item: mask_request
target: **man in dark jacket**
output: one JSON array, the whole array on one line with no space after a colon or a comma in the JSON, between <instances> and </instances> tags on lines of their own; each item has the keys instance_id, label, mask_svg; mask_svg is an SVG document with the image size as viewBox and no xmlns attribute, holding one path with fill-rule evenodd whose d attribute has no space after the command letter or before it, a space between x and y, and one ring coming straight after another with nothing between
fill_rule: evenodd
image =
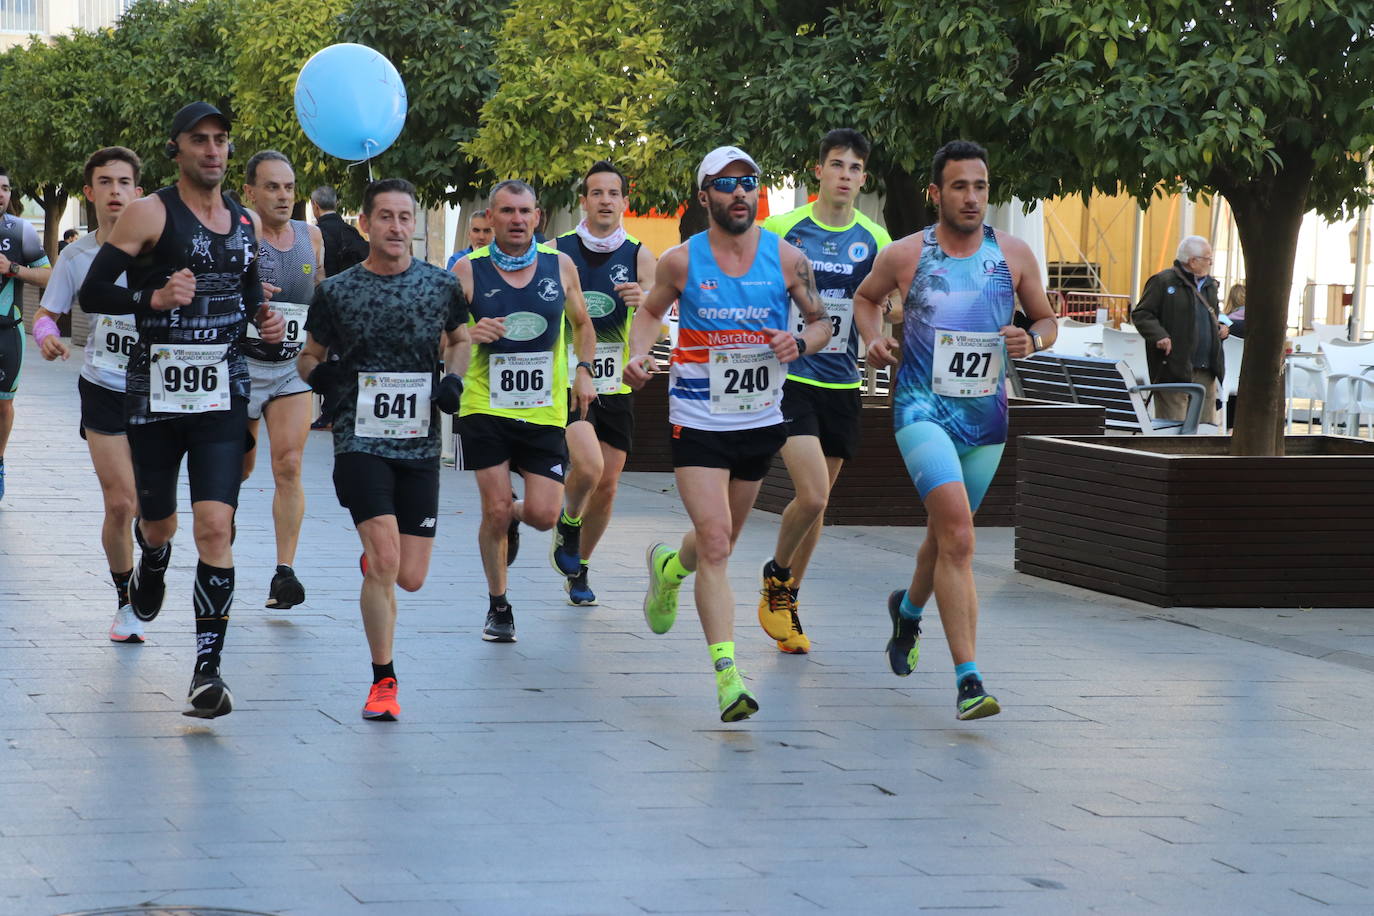
<instances>
[{"instance_id":1,"label":"man in dark jacket","mask_svg":"<svg viewBox=\"0 0 1374 916\"><path fill-rule=\"evenodd\" d=\"M1213 424L1216 419L1216 381L1224 375L1224 359L1221 341L1227 336L1227 328L1219 323L1218 282L1209 275L1213 260L1211 245L1201 236L1188 236L1181 241L1174 265L1148 279L1132 314L1133 323L1144 338L1151 381L1155 383L1196 382L1206 389L1200 422ZM1184 419L1187 395L1161 391L1154 394L1157 418Z\"/></svg>"},{"instance_id":2,"label":"man in dark jacket","mask_svg":"<svg viewBox=\"0 0 1374 916\"><path fill-rule=\"evenodd\" d=\"M313 191L310 198L317 225L323 237L325 275L331 277L366 259L369 250L368 244L356 230L345 222L337 213L337 194L331 186L322 186Z\"/></svg>"}]
</instances>

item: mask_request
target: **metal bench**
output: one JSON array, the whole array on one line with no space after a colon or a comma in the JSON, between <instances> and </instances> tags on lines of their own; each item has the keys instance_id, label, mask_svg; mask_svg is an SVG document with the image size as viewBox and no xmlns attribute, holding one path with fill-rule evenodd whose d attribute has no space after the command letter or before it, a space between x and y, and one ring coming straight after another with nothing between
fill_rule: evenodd
<instances>
[{"instance_id":1,"label":"metal bench","mask_svg":"<svg viewBox=\"0 0 1374 916\"><path fill-rule=\"evenodd\" d=\"M1015 396L1053 402L1102 406L1106 411L1105 425L1108 432L1164 436L1197 434L1206 389L1197 383L1170 383L1138 385L1126 362L1099 358L1062 356L1049 353L1041 353L1024 359L1010 360L1008 373ZM1155 420L1148 413L1146 395L1156 391L1179 391L1188 395L1185 420Z\"/></svg>"}]
</instances>

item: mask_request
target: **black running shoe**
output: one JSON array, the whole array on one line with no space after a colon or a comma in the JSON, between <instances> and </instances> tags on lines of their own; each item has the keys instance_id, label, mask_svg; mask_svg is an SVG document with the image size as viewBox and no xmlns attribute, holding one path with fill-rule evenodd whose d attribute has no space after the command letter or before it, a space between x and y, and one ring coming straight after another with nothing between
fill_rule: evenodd
<instances>
[{"instance_id":1,"label":"black running shoe","mask_svg":"<svg viewBox=\"0 0 1374 916\"><path fill-rule=\"evenodd\" d=\"M274 576L270 583L269 594L265 606L269 608L288 609L304 601L305 591L290 565L278 565Z\"/></svg>"},{"instance_id":2,"label":"black running shoe","mask_svg":"<svg viewBox=\"0 0 1374 916\"><path fill-rule=\"evenodd\" d=\"M520 546L520 540L519 521L512 515L507 534L507 551L506 564L508 567L513 564L518 554ZM517 496L513 491L512 496L512 502L519 500Z\"/></svg>"},{"instance_id":3,"label":"black running shoe","mask_svg":"<svg viewBox=\"0 0 1374 916\"><path fill-rule=\"evenodd\" d=\"M979 677L971 675L960 681L956 706L957 718L961 720L971 720L995 715L1000 712L1000 706L996 698L986 693L983 683Z\"/></svg>"},{"instance_id":4,"label":"black running shoe","mask_svg":"<svg viewBox=\"0 0 1374 916\"><path fill-rule=\"evenodd\" d=\"M140 559L135 565L129 583L129 600L134 613L141 621L148 622L156 618L160 612L165 596L165 573L171 557L171 541L165 547L165 555L156 564L149 559L150 550L143 539L137 518L134 523L134 535L141 549Z\"/></svg>"},{"instance_id":5,"label":"black running shoe","mask_svg":"<svg viewBox=\"0 0 1374 916\"><path fill-rule=\"evenodd\" d=\"M579 564L579 572L574 576L566 577L565 586L568 596L568 603L575 606L593 606L597 604L596 595L590 587L588 580L588 566Z\"/></svg>"},{"instance_id":6,"label":"black running shoe","mask_svg":"<svg viewBox=\"0 0 1374 916\"><path fill-rule=\"evenodd\" d=\"M498 642L516 642L513 611L510 605L506 605L490 609L487 616L482 638L487 641Z\"/></svg>"},{"instance_id":7,"label":"black running shoe","mask_svg":"<svg viewBox=\"0 0 1374 916\"><path fill-rule=\"evenodd\" d=\"M550 556L550 563L556 571L565 577L576 576L581 568L580 559L580 543L581 525L566 524L561 515L556 523L551 541Z\"/></svg>"},{"instance_id":8,"label":"black running shoe","mask_svg":"<svg viewBox=\"0 0 1374 916\"><path fill-rule=\"evenodd\" d=\"M187 716L210 719L229 714L233 707L233 698L226 683L216 674L204 674L197 672L193 676L188 697L190 707L182 713Z\"/></svg>"},{"instance_id":9,"label":"black running shoe","mask_svg":"<svg viewBox=\"0 0 1374 916\"><path fill-rule=\"evenodd\" d=\"M920 620L903 617L899 611L906 590L898 590L891 593L888 600L888 608L893 630L886 648L890 666L894 674L902 677L909 676L916 668L919 655L920 641Z\"/></svg>"}]
</instances>

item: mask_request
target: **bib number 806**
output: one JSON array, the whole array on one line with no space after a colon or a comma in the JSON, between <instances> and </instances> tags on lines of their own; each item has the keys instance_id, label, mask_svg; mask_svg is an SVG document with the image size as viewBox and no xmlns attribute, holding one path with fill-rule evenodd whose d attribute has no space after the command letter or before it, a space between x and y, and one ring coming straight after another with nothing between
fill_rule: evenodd
<instances>
[{"instance_id":1,"label":"bib number 806","mask_svg":"<svg viewBox=\"0 0 1374 916\"><path fill-rule=\"evenodd\" d=\"M192 365L182 366L172 365L166 367L163 374L164 390L169 393L177 392L196 393L216 390L218 384L218 367L213 365L201 367Z\"/></svg>"},{"instance_id":2,"label":"bib number 806","mask_svg":"<svg viewBox=\"0 0 1374 916\"><path fill-rule=\"evenodd\" d=\"M500 372L499 386L502 391L509 392L519 391L524 392L541 390L544 386L544 371L539 369L505 369Z\"/></svg>"}]
</instances>

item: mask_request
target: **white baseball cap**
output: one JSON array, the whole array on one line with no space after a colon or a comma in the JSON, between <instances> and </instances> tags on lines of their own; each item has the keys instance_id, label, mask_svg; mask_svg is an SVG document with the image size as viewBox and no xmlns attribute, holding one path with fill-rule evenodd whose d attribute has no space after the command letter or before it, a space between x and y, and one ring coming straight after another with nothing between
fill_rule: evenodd
<instances>
[{"instance_id":1,"label":"white baseball cap","mask_svg":"<svg viewBox=\"0 0 1374 916\"><path fill-rule=\"evenodd\" d=\"M735 146L721 146L709 152L702 160L697 171L697 190L701 188L707 176L716 176L730 164L737 161L745 162L757 172L761 171L758 165L747 153Z\"/></svg>"}]
</instances>

